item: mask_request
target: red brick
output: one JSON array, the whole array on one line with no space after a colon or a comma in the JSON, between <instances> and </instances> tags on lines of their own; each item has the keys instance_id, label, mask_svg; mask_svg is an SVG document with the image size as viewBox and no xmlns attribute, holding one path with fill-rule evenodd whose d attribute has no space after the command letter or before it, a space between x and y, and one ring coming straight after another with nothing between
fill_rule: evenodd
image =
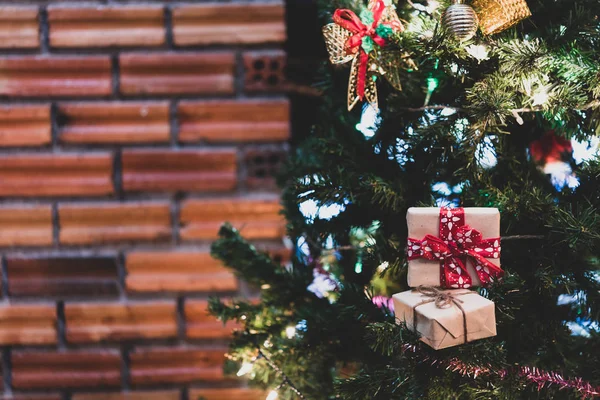
<instances>
[{"instance_id":1,"label":"red brick","mask_svg":"<svg viewBox=\"0 0 600 400\"><path fill-rule=\"evenodd\" d=\"M0 307L0 341L0 345L22 345L27 344L31 345L54 344L57 342L56 320L56 306L48 304L29 304L25 305L7 304Z\"/></svg>"},{"instance_id":2,"label":"red brick","mask_svg":"<svg viewBox=\"0 0 600 400\"><path fill-rule=\"evenodd\" d=\"M248 92L282 92L288 88L285 74L286 62L286 52L279 50L270 50L268 51L258 51L244 52L243 59L245 70L244 89Z\"/></svg>"},{"instance_id":3,"label":"red brick","mask_svg":"<svg viewBox=\"0 0 600 400\"><path fill-rule=\"evenodd\" d=\"M36 389L87 388L95 387L99 388L118 387L121 382L121 373L120 369L121 363L119 352L108 350L90 351L62 351L58 352L52 351L45 352L39 351L12 351L12 380L13 388L20 389Z\"/></svg>"},{"instance_id":4,"label":"red brick","mask_svg":"<svg viewBox=\"0 0 600 400\"><path fill-rule=\"evenodd\" d=\"M171 221L169 204L161 202L140 202L138 203L99 203L59 204L59 217L61 229L60 234L60 240L61 244L73 245L107 243L117 243L127 241L163 241L171 238Z\"/></svg>"},{"instance_id":5,"label":"red brick","mask_svg":"<svg viewBox=\"0 0 600 400\"><path fill-rule=\"evenodd\" d=\"M0 196L83 196L106 195L113 192L112 175L112 156L108 153L84 153L79 154L24 154L0 156Z\"/></svg>"},{"instance_id":6,"label":"red brick","mask_svg":"<svg viewBox=\"0 0 600 400\"><path fill-rule=\"evenodd\" d=\"M244 198L202 199L185 201L182 206L180 220L181 226L181 237L185 240L211 240L216 238L220 227L226 220L241 231L242 235L248 239L280 239L285 233L285 221L279 213L281 209L278 198L270 197L266 199L252 199Z\"/></svg>"},{"instance_id":7,"label":"red brick","mask_svg":"<svg viewBox=\"0 0 600 400\"><path fill-rule=\"evenodd\" d=\"M0 8L0 48L35 48L39 47L38 7L22 7L4 6Z\"/></svg>"},{"instance_id":8,"label":"red brick","mask_svg":"<svg viewBox=\"0 0 600 400\"><path fill-rule=\"evenodd\" d=\"M43 97L78 96L82 97L97 96L107 96L112 92L111 73L111 64L109 56L13 56L11 57L0 58L0 95L19 97L25 96L30 97Z\"/></svg>"},{"instance_id":9,"label":"red brick","mask_svg":"<svg viewBox=\"0 0 600 400\"><path fill-rule=\"evenodd\" d=\"M177 337L177 328L176 305L174 301L162 301L160 302L134 303L125 304L121 303L69 303L65 304L66 338L69 343L85 343L105 341L119 341L135 339L164 339Z\"/></svg>"},{"instance_id":10,"label":"red brick","mask_svg":"<svg viewBox=\"0 0 600 400\"><path fill-rule=\"evenodd\" d=\"M1 397L2 400L61 400L63 399L62 395L58 394L41 394L29 393L25 394L13 393L12 395L8 396Z\"/></svg>"},{"instance_id":11,"label":"red brick","mask_svg":"<svg viewBox=\"0 0 600 400\"><path fill-rule=\"evenodd\" d=\"M239 327L236 323L230 322L225 325L214 317L208 313L208 302L204 300L188 300L185 304L186 334L187 338L200 339L206 339L225 338L230 337L234 329Z\"/></svg>"},{"instance_id":12,"label":"red brick","mask_svg":"<svg viewBox=\"0 0 600 400\"><path fill-rule=\"evenodd\" d=\"M126 191L166 191L170 192L181 191L229 191L234 189L237 183L236 174L236 152L232 149L207 149L205 150L124 150L122 155L123 173L123 186Z\"/></svg>"},{"instance_id":13,"label":"red brick","mask_svg":"<svg viewBox=\"0 0 600 400\"><path fill-rule=\"evenodd\" d=\"M130 355L130 371L131 383L135 386L147 385L192 383L198 381L219 381L224 379L222 365L225 359L226 348L206 349L200 349L184 347L172 348L166 347L162 348L137 348Z\"/></svg>"},{"instance_id":14,"label":"red brick","mask_svg":"<svg viewBox=\"0 0 600 400\"><path fill-rule=\"evenodd\" d=\"M79 6L63 6L59 5L48 7L48 18L50 25L49 39L51 47L62 47L66 48L83 47L132 46L157 46L165 44L165 36L163 8L159 6Z\"/></svg>"},{"instance_id":15,"label":"red brick","mask_svg":"<svg viewBox=\"0 0 600 400\"><path fill-rule=\"evenodd\" d=\"M190 389L189 396L190 399L196 399L203 398L207 400L264 400L266 396L266 392L257 389L237 388L217 388L213 389L209 388L199 388L197 389Z\"/></svg>"},{"instance_id":16,"label":"red brick","mask_svg":"<svg viewBox=\"0 0 600 400\"><path fill-rule=\"evenodd\" d=\"M269 43L280 43L286 40L286 30L284 21L285 11L282 3L256 4L229 4L209 3L209 4L177 6L173 10L173 32L175 44L179 46L217 44L246 44Z\"/></svg>"},{"instance_id":17,"label":"red brick","mask_svg":"<svg viewBox=\"0 0 600 400\"><path fill-rule=\"evenodd\" d=\"M122 392L100 393L85 393L75 394L72 396L72 400L180 400L180 392L177 390L162 390L160 391L142 391ZM198 400L195 398L190 398L190 400Z\"/></svg>"},{"instance_id":18,"label":"red brick","mask_svg":"<svg viewBox=\"0 0 600 400\"><path fill-rule=\"evenodd\" d=\"M126 284L128 292L157 292L164 291L168 292L217 291L235 291L239 287L235 276L218 261L213 258L206 252L145 252L139 251L127 254L126 267L127 271Z\"/></svg>"},{"instance_id":19,"label":"red brick","mask_svg":"<svg viewBox=\"0 0 600 400\"><path fill-rule=\"evenodd\" d=\"M44 205L22 206L6 206L0 207L0 246L38 246L51 245L53 241L52 213L50 205Z\"/></svg>"},{"instance_id":20,"label":"red brick","mask_svg":"<svg viewBox=\"0 0 600 400\"><path fill-rule=\"evenodd\" d=\"M10 296L59 296L63 297L74 296L85 296L118 295L118 275L116 258L107 256L73 257L9 257L7 259L8 290Z\"/></svg>"},{"instance_id":21,"label":"red brick","mask_svg":"<svg viewBox=\"0 0 600 400\"><path fill-rule=\"evenodd\" d=\"M192 142L202 140L210 142L229 142L252 141L260 142L283 141L287 140L290 134L289 121L289 104L287 100L243 100L239 101L229 100L219 101L187 101L180 103L178 110L180 125L180 142Z\"/></svg>"},{"instance_id":22,"label":"red brick","mask_svg":"<svg viewBox=\"0 0 600 400\"><path fill-rule=\"evenodd\" d=\"M234 53L230 52L210 53L200 52L202 53L188 53L124 54L120 56L121 79L120 86L121 93L128 95L139 95L146 94L163 95L186 94L234 94L234 76L235 62Z\"/></svg>"},{"instance_id":23,"label":"red brick","mask_svg":"<svg viewBox=\"0 0 600 400\"><path fill-rule=\"evenodd\" d=\"M107 102L95 103L65 103L59 105L60 137L61 142L79 144L113 144L168 142L170 136L169 113L169 106L167 102L136 103L114 102Z\"/></svg>"},{"instance_id":24,"label":"red brick","mask_svg":"<svg viewBox=\"0 0 600 400\"><path fill-rule=\"evenodd\" d=\"M5 106L0 106L0 146L5 147L30 146L37 146L46 145L51 142L51 132L50 109L50 105L7 105Z\"/></svg>"}]
</instances>

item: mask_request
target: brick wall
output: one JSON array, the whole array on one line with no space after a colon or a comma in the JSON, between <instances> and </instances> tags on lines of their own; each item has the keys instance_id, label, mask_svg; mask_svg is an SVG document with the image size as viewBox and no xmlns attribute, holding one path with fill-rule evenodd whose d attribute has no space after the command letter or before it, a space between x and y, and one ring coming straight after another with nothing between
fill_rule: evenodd
<instances>
[{"instance_id":1,"label":"brick wall","mask_svg":"<svg viewBox=\"0 0 600 400\"><path fill-rule=\"evenodd\" d=\"M2 399L27 400L186 400L203 396L208 400L265 398L261 393L243 388L243 383L224 377L221 368L230 329L205 314L209 294L246 295L249 289L207 253L221 223L227 219L264 247L278 252L283 226L272 176L284 157L289 131L289 110L284 91L284 6L278 1L71 1L0 1L0 230L1 274L0 330Z\"/></svg>"}]
</instances>

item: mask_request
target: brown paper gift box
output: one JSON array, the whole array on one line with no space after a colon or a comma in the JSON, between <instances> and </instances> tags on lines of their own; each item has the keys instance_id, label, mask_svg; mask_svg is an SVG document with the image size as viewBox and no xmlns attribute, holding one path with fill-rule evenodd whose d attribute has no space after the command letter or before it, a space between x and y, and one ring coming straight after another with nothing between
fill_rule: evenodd
<instances>
[{"instance_id":1,"label":"brown paper gift box","mask_svg":"<svg viewBox=\"0 0 600 400\"><path fill-rule=\"evenodd\" d=\"M435 303L435 299L425 295L414 289L393 295L394 306L397 323L405 322L408 328L414 331L415 311L416 313L416 330L421 336L422 341L435 349L440 349L465 344L465 337L463 312L454 304L444 308L438 308ZM467 333L467 342L494 336L496 335L495 306L493 302L481 296L474 291L462 290L447 290L441 292L453 294L456 299L462 300L461 306L466 317Z\"/></svg>"},{"instance_id":2,"label":"brown paper gift box","mask_svg":"<svg viewBox=\"0 0 600 400\"><path fill-rule=\"evenodd\" d=\"M408 209L407 215L408 233L409 238L421 240L428 234L439 237L439 228L440 208L430 207L413 207ZM500 214L497 208L464 208L465 218L465 223L475 229L481 232L484 238L493 238L500 237ZM423 259L408 260L408 284L410 287L429 286L440 286L440 262ZM480 286L481 283L475 271L473 261L467 260L467 269L472 279L473 286ZM500 266L500 258L496 259L488 259L495 265Z\"/></svg>"}]
</instances>

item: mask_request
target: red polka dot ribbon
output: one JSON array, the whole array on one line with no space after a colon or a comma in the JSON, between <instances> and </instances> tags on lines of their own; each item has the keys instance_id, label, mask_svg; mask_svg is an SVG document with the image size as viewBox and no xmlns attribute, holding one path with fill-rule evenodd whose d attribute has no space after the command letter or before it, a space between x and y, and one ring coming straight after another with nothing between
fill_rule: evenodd
<instances>
[{"instance_id":1,"label":"red polka dot ribbon","mask_svg":"<svg viewBox=\"0 0 600 400\"><path fill-rule=\"evenodd\" d=\"M468 259L474 263L475 270L483 286L487 286L491 282L502 277L505 271L491 262L487 258L499 258L501 249L500 244L500 238L483 239L481 232L474 229L465 224L464 208L447 208L443 206L440 210L439 229L439 238L428 234L421 240L409 238L407 252L409 261L421 258L433 261L440 261L440 286L444 288L470 288L473 284L472 279L467 270L466 265Z\"/></svg>"}]
</instances>

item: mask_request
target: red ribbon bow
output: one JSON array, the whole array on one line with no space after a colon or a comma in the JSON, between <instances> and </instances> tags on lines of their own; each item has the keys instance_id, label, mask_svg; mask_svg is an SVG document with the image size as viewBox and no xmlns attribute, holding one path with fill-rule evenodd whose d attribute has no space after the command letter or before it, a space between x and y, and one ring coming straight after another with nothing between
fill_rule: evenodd
<instances>
[{"instance_id":1,"label":"red ribbon bow","mask_svg":"<svg viewBox=\"0 0 600 400\"><path fill-rule=\"evenodd\" d=\"M440 261L440 286L448 288L468 288L472 286L472 280L466 267L467 258L472 260L475 266L475 270L483 286L487 286L491 282L502 277L505 273L501 268L491 262L486 258L500 258L500 238L483 239L481 233L465 224L464 209L460 208L453 209L443 207L440 211L440 238L432 235L426 235L423 240L408 238L408 260L422 258L434 261Z\"/></svg>"},{"instance_id":2,"label":"red ribbon bow","mask_svg":"<svg viewBox=\"0 0 600 400\"><path fill-rule=\"evenodd\" d=\"M369 26L364 24L356 14L352 10L346 9L337 9L333 16L333 21L338 25L353 33L353 34L345 43L346 52L349 54L355 54L359 52L360 60L357 83L357 93L361 101L364 97L367 75L368 60L369 56L361 47L363 38L366 36L370 37L378 46L385 46L385 39L376 34L376 29L385 9L385 5L383 0L378 0L375 5L372 11L373 15L373 23Z\"/></svg>"}]
</instances>

